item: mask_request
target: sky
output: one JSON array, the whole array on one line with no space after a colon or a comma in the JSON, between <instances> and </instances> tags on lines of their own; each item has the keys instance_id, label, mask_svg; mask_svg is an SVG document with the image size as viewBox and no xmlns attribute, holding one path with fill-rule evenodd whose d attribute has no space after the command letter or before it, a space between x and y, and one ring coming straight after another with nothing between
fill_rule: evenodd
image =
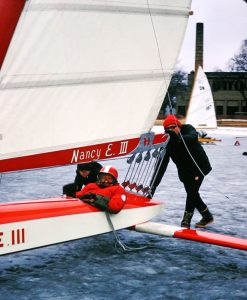
<instances>
[{"instance_id":1,"label":"sky","mask_svg":"<svg viewBox=\"0 0 247 300\"><path fill-rule=\"evenodd\" d=\"M204 23L204 71L211 72L220 69L223 71L227 71L227 64L232 57L239 52L243 40L247 39L247 3L242 0L192 0L192 10L194 14L188 18L189 20L184 41L178 59L177 68L187 72L194 70L194 66L196 29L196 23Z\"/></svg>"}]
</instances>

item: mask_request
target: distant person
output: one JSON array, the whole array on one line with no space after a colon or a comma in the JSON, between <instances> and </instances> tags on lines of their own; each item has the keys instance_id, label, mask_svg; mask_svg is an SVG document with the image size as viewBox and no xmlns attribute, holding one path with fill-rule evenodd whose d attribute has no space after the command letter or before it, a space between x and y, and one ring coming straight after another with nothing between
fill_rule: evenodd
<instances>
[{"instance_id":1,"label":"distant person","mask_svg":"<svg viewBox=\"0 0 247 300\"><path fill-rule=\"evenodd\" d=\"M76 176L73 183L68 184L63 186L63 194L71 197L75 197L76 192L81 190L83 186L89 183L95 182L99 179L97 177L102 166L101 164L95 161L90 162L78 164L77 167L76 172Z\"/></svg>"},{"instance_id":2,"label":"distant person","mask_svg":"<svg viewBox=\"0 0 247 300\"><path fill-rule=\"evenodd\" d=\"M206 138L207 134L205 130L200 130L198 131L197 132L199 137L202 138Z\"/></svg>"},{"instance_id":3,"label":"distant person","mask_svg":"<svg viewBox=\"0 0 247 300\"><path fill-rule=\"evenodd\" d=\"M98 177L98 181L95 183L90 183L87 185L80 191L76 193L76 197L83 201L104 211L114 214L118 213L123 207L125 203L127 198L127 194L123 187L117 181L118 177L118 173L115 167L111 166L104 166L100 171Z\"/></svg>"},{"instance_id":4,"label":"distant person","mask_svg":"<svg viewBox=\"0 0 247 300\"><path fill-rule=\"evenodd\" d=\"M212 169L208 158L202 146L198 141L198 135L194 127L189 124L182 125L180 121L173 115L168 115L163 122L165 132L170 135L170 139L166 149L166 153L162 160L161 164L159 169L159 163L156 164L157 175L153 177L152 186L153 184L152 195L154 194L156 188L159 184L166 170L170 157L176 165L178 172L179 179L184 185L187 195L184 215L181 223L181 227L190 228L192 218L195 208L199 211L203 218L194 226L203 228L214 221L213 217L208 208L201 198L199 193L199 189L202 183L204 178Z\"/></svg>"}]
</instances>

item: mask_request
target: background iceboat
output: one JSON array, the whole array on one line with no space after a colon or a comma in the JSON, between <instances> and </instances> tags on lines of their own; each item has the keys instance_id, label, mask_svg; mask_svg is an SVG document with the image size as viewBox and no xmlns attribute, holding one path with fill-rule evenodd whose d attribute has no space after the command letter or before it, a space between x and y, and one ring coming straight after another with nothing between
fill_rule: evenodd
<instances>
[{"instance_id":1,"label":"background iceboat","mask_svg":"<svg viewBox=\"0 0 247 300\"><path fill-rule=\"evenodd\" d=\"M185 123L193 125L197 130L199 134L199 141L203 143L211 143L219 140L215 138L207 137L206 129L217 129L217 123L214 102L212 92L207 78L201 66L198 66L195 74L193 88L192 86L192 91L189 102L189 106L187 111Z\"/></svg>"}]
</instances>

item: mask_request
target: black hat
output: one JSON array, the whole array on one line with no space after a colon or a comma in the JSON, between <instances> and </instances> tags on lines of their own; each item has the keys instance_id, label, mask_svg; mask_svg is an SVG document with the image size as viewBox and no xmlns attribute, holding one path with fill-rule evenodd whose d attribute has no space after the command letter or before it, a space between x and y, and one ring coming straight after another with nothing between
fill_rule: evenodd
<instances>
[{"instance_id":1,"label":"black hat","mask_svg":"<svg viewBox=\"0 0 247 300\"><path fill-rule=\"evenodd\" d=\"M77 170L80 171L84 170L91 171L93 167L92 163L90 162L88 163L82 163L77 165Z\"/></svg>"}]
</instances>

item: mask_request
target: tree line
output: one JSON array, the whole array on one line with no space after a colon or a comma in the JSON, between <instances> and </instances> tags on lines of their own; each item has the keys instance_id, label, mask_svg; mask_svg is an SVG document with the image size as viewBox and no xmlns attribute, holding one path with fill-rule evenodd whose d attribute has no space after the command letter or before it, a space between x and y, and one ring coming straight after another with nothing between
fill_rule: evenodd
<instances>
[{"instance_id":1,"label":"tree line","mask_svg":"<svg viewBox=\"0 0 247 300\"><path fill-rule=\"evenodd\" d=\"M178 94L181 98L185 98L188 94L188 88L189 90L188 82L187 77L188 79L188 74L182 70L176 70L173 75L169 86L168 91L164 100L162 107L163 111L167 107L175 107L176 101L176 97ZM247 72L247 38L242 43L240 48L238 52L229 60L227 68L229 72ZM242 95L245 100L247 100L247 77L243 75L239 74L239 80L242 82L239 86L239 91ZM218 73L222 70L217 70ZM243 0L246 2L247 4L247 0Z\"/></svg>"}]
</instances>

